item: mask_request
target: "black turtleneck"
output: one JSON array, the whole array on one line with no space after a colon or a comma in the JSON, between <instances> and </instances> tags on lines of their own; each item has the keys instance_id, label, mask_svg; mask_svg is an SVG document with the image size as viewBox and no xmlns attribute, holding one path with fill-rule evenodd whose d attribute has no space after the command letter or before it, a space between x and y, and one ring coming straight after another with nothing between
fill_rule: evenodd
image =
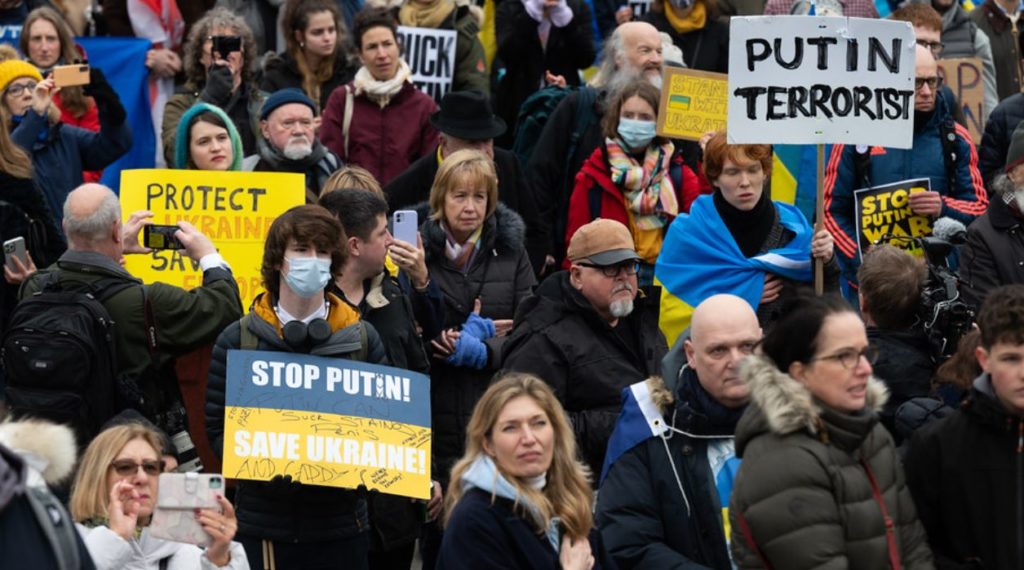
<instances>
[{"instance_id":1,"label":"black turtleneck","mask_svg":"<svg viewBox=\"0 0 1024 570\"><path fill-rule=\"evenodd\" d=\"M766 192L762 191L761 196L755 207L747 212L736 208L727 202L720 190L716 190L713 194L714 205L744 256L751 257L757 255L768 236L775 222L776 214L774 205Z\"/></svg>"},{"instance_id":2,"label":"black turtleneck","mask_svg":"<svg viewBox=\"0 0 1024 570\"><path fill-rule=\"evenodd\" d=\"M936 112L934 108L930 111L922 111L914 110L914 133L916 134L922 131L929 122Z\"/></svg>"}]
</instances>

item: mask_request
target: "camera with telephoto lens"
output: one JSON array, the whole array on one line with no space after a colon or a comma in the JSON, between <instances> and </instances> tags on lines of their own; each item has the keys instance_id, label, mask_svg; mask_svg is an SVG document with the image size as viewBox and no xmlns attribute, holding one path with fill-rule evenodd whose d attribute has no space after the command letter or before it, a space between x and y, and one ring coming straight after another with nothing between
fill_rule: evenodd
<instances>
[{"instance_id":1,"label":"camera with telephoto lens","mask_svg":"<svg viewBox=\"0 0 1024 570\"><path fill-rule=\"evenodd\" d=\"M181 405L163 414L161 425L170 436L178 462L177 473L203 472L203 465L193 442L187 429L188 425L186 411Z\"/></svg>"},{"instance_id":2,"label":"camera with telephoto lens","mask_svg":"<svg viewBox=\"0 0 1024 570\"><path fill-rule=\"evenodd\" d=\"M948 257L955 247L966 242L966 231L953 230L943 237L931 236L923 237L897 236L890 234L884 235L874 244L898 242L913 242L923 250L928 272L927 280L922 290L917 313L917 322L928 339L932 357L935 362L941 363L953 355L962 337L971 330L976 314L976 308L962 299L959 293L959 276L949 268Z\"/></svg>"}]
</instances>

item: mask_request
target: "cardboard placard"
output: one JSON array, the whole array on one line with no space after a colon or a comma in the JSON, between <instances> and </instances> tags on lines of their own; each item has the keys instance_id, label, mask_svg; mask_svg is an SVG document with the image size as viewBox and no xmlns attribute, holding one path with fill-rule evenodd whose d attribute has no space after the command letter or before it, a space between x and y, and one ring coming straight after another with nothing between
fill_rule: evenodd
<instances>
[{"instance_id":1,"label":"cardboard placard","mask_svg":"<svg viewBox=\"0 0 1024 570\"><path fill-rule=\"evenodd\" d=\"M365 487L387 493L428 500L431 492L431 464L430 377L406 370L354 361L283 352L232 350L228 352L224 442L223 475L231 478L266 481L283 474L303 484L348 488Z\"/></svg>"},{"instance_id":2,"label":"cardboard placard","mask_svg":"<svg viewBox=\"0 0 1024 570\"><path fill-rule=\"evenodd\" d=\"M416 87L439 102L452 88L456 59L456 49L457 31L447 30L398 26L398 39L403 49L403 57L412 70L412 80Z\"/></svg>"},{"instance_id":3,"label":"cardboard placard","mask_svg":"<svg viewBox=\"0 0 1024 570\"><path fill-rule=\"evenodd\" d=\"M728 99L728 75L681 68L670 67L665 69L658 115L657 133L662 136L677 139L699 140L703 134L709 131L718 131L726 128Z\"/></svg>"},{"instance_id":4,"label":"cardboard placard","mask_svg":"<svg viewBox=\"0 0 1024 570\"><path fill-rule=\"evenodd\" d=\"M189 222L208 237L230 266L239 288L243 309L247 310L262 287L261 267L265 238L274 219L289 209L305 203L305 180L303 174L289 173L154 169L122 171L120 198L125 221L134 211L147 210L154 212L153 224L174 225L181 221ZM126 270L146 283L161 282L189 289L202 285L202 268L178 250L159 250L152 253L126 256Z\"/></svg>"},{"instance_id":5,"label":"cardboard placard","mask_svg":"<svg viewBox=\"0 0 1024 570\"><path fill-rule=\"evenodd\" d=\"M909 196L913 193L930 190L930 178L920 178L907 180L854 191L858 247L861 258L866 250L880 241L900 248L920 258L924 252L915 241L905 238L930 236L932 232L932 222L930 218L913 214L909 205ZM889 234L890 239L882 239Z\"/></svg>"},{"instance_id":6,"label":"cardboard placard","mask_svg":"<svg viewBox=\"0 0 1024 570\"><path fill-rule=\"evenodd\" d=\"M985 124L983 112L984 108L985 88L982 63L980 58L952 58L937 60L939 69L945 85L949 86L960 105L966 120L966 125L975 144L980 144Z\"/></svg>"},{"instance_id":7,"label":"cardboard placard","mask_svg":"<svg viewBox=\"0 0 1024 570\"><path fill-rule=\"evenodd\" d=\"M909 23L875 19L807 16L732 17L730 24L728 132L729 143L806 144L838 143L860 145L884 144L894 148L910 148L912 144L915 52L915 36Z\"/></svg>"}]
</instances>

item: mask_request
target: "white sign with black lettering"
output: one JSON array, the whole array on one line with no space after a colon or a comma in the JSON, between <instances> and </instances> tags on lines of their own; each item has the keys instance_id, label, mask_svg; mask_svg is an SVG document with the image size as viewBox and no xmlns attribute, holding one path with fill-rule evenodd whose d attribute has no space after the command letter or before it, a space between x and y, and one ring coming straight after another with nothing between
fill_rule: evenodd
<instances>
[{"instance_id":1,"label":"white sign with black lettering","mask_svg":"<svg viewBox=\"0 0 1024 570\"><path fill-rule=\"evenodd\" d=\"M439 102L446 93L451 90L454 76L457 32L453 30L445 30L398 26L398 38L403 48L403 57L410 67L412 74L411 78L416 87Z\"/></svg>"},{"instance_id":2,"label":"white sign with black lettering","mask_svg":"<svg viewBox=\"0 0 1024 570\"><path fill-rule=\"evenodd\" d=\"M813 144L836 143L907 148L912 147L915 73L915 38L913 29L908 22L857 18L804 16L732 17L730 24L728 128L729 143Z\"/></svg>"}]
</instances>

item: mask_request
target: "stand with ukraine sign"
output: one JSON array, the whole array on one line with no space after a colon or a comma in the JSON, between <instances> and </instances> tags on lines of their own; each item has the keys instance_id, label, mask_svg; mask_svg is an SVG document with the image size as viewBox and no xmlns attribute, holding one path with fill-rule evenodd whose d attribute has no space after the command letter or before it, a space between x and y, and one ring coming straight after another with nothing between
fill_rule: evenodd
<instances>
[{"instance_id":1,"label":"stand with ukraine sign","mask_svg":"<svg viewBox=\"0 0 1024 570\"><path fill-rule=\"evenodd\" d=\"M824 217L823 206L824 150L825 144L876 145L883 131L886 147L911 148L913 137L913 105L916 43L913 29L908 22L839 17L793 16L732 17L730 24L728 95L728 143L733 144L813 144L818 146L817 169L816 231L821 229ZM656 265L656 283L662 286L661 329L671 345L688 326L693 310L715 287L687 287L694 277L676 269L664 253ZM768 262L784 268L795 261L785 256L762 260L771 253L753 258L736 259L736 270L755 269L758 262ZM680 239L677 223L667 231L663 252L671 252ZM815 263L815 286L819 295L823 288L821 261ZM756 308L760 296L746 298ZM698 247L691 240L685 247ZM719 276L710 274L707 278L713 281Z\"/></svg>"},{"instance_id":2,"label":"stand with ukraine sign","mask_svg":"<svg viewBox=\"0 0 1024 570\"><path fill-rule=\"evenodd\" d=\"M265 481L284 474L301 483L354 489L360 487L420 499L430 499L431 488L430 377L410 371L355 361L283 352L232 350L228 352L223 471L225 477Z\"/></svg>"}]
</instances>

